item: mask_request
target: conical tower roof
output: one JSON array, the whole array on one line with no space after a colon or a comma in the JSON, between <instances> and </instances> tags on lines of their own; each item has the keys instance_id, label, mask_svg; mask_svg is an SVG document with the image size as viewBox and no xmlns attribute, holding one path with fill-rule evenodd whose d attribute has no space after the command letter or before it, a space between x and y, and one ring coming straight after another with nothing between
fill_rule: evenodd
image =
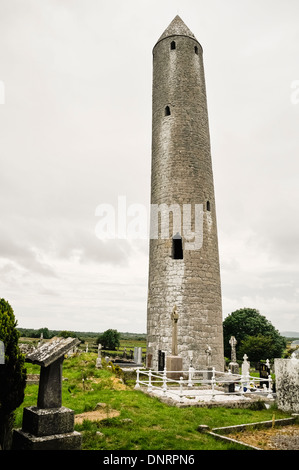
<instances>
[{"instance_id":1,"label":"conical tower roof","mask_svg":"<svg viewBox=\"0 0 299 470\"><path fill-rule=\"evenodd\" d=\"M158 40L157 43L166 38L172 36L186 36L190 37L194 39L198 42L196 38L180 17L181 16L177 15L165 30Z\"/></svg>"}]
</instances>

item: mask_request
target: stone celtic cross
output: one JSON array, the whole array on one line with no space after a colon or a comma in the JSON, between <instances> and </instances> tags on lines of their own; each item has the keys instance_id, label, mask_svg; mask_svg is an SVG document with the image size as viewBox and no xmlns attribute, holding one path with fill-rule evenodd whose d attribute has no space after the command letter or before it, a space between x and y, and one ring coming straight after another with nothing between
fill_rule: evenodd
<instances>
[{"instance_id":1,"label":"stone celtic cross","mask_svg":"<svg viewBox=\"0 0 299 470\"><path fill-rule=\"evenodd\" d=\"M236 347L237 341L234 336L231 336L229 343L231 346L231 360L232 362L236 362Z\"/></svg>"}]
</instances>

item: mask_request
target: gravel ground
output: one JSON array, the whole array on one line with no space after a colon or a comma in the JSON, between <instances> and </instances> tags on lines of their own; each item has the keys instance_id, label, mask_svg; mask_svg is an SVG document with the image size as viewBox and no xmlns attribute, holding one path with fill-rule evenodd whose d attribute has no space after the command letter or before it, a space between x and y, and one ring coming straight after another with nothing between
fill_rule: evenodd
<instances>
[{"instance_id":1,"label":"gravel ground","mask_svg":"<svg viewBox=\"0 0 299 470\"><path fill-rule=\"evenodd\" d=\"M279 426L272 428L265 429L261 429L249 431L248 430L226 435L229 437L259 448L265 450L299 450L299 425L288 425L286 426Z\"/></svg>"}]
</instances>

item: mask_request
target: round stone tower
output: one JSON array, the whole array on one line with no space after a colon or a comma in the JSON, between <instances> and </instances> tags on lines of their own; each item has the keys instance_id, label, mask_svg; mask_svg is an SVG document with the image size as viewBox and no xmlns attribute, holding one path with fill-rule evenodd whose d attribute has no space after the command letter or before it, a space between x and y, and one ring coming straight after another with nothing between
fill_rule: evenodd
<instances>
[{"instance_id":1,"label":"round stone tower","mask_svg":"<svg viewBox=\"0 0 299 470\"><path fill-rule=\"evenodd\" d=\"M173 353L173 334L172 313L175 306L178 317L176 325L177 353L183 360L183 369L187 370L191 363L197 369L206 369L207 364L222 372L224 363L223 345L221 289L215 203L204 71L201 45L179 16L176 16L157 42L153 50L152 140L151 207L151 220L147 324L147 367L163 370L167 357Z\"/></svg>"}]
</instances>

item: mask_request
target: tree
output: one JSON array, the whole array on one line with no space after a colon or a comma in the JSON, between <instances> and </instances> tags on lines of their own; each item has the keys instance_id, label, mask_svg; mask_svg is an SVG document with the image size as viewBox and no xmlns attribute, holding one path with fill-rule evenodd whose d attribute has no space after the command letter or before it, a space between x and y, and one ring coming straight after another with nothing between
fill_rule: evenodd
<instances>
[{"instance_id":1,"label":"tree","mask_svg":"<svg viewBox=\"0 0 299 470\"><path fill-rule=\"evenodd\" d=\"M108 329L101 335L97 338L97 344L101 344L104 349L106 349L115 350L120 344L120 333L113 329Z\"/></svg>"},{"instance_id":2,"label":"tree","mask_svg":"<svg viewBox=\"0 0 299 470\"><path fill-rule=\"evenodd\" d=\"M50 334L48 328L40 328L37 332L36 337L40 337L41 335L42 332L43 334L43 339L48 339L50 338Z\"/></svg>"},{"instance_id":3,"label":"tree","mask_svg":"<svg viewBox=\"0 0 299 470\"><path fill-rule=\"evenodd\" d=\"M248 336L243 340L241 342L239 349L239 356L243 357L245 352L252 362L257 362L275 357L275 345L272 338L269 336L256 335L258 336Z\"/></svg>"},{"instance_id":4,"label":"tree","mask_svg":"<svg viewBox=\"0 0 299 470\"><path fill-rule=\"evenodd\" d=\"M258 310L250 308L244 308L233 312L227 316L223 323L224 347L224 353L226 357L230 357L231 349L229 342L231 336L235 337L237 341L237 359L242 359L242 352L244 349L244 341L246 341L249 346L248 337L259 337L259 341L256 344L263 342L264 347L267 351L267 358L281 357L282 353L286 346L286 341L268 320L266 317L261 315ZM253 361L253 359L247 351L243 351L248 355L249 359ZM253 339L249 344L253 345ZM266 338L262 341L261 337Z\"/></svg>"},{"instance_id":5,"label":"tree","mask_svg":"<svg viewBox=\"0 0 299 470\"><path fill-rule=\"evenodd\" d=\"M73 338L77 337L76 333L74 332L64 330L60 332L59 335L61 337L67 338L70 337L75 337Z\"/></svg>"},{"instance_id":6,"label":"tree","mask_svg":"<svg viewBox=\"0 0 299 470\"><path fill-rule=\"evenodd\" d=\"M0 445L2 449L9 449L11 444L12 432L14 420L14 412L16 408L20 406L24 399L24 392L26 384L26 379L25 356L21 353L18 345L19 333L16 328L17 324L13 310L9 303L3 299L0 299L0 340L4 343L5 353L5 357L4 364L0 365Z\"/></svg>"}]
</instances>

